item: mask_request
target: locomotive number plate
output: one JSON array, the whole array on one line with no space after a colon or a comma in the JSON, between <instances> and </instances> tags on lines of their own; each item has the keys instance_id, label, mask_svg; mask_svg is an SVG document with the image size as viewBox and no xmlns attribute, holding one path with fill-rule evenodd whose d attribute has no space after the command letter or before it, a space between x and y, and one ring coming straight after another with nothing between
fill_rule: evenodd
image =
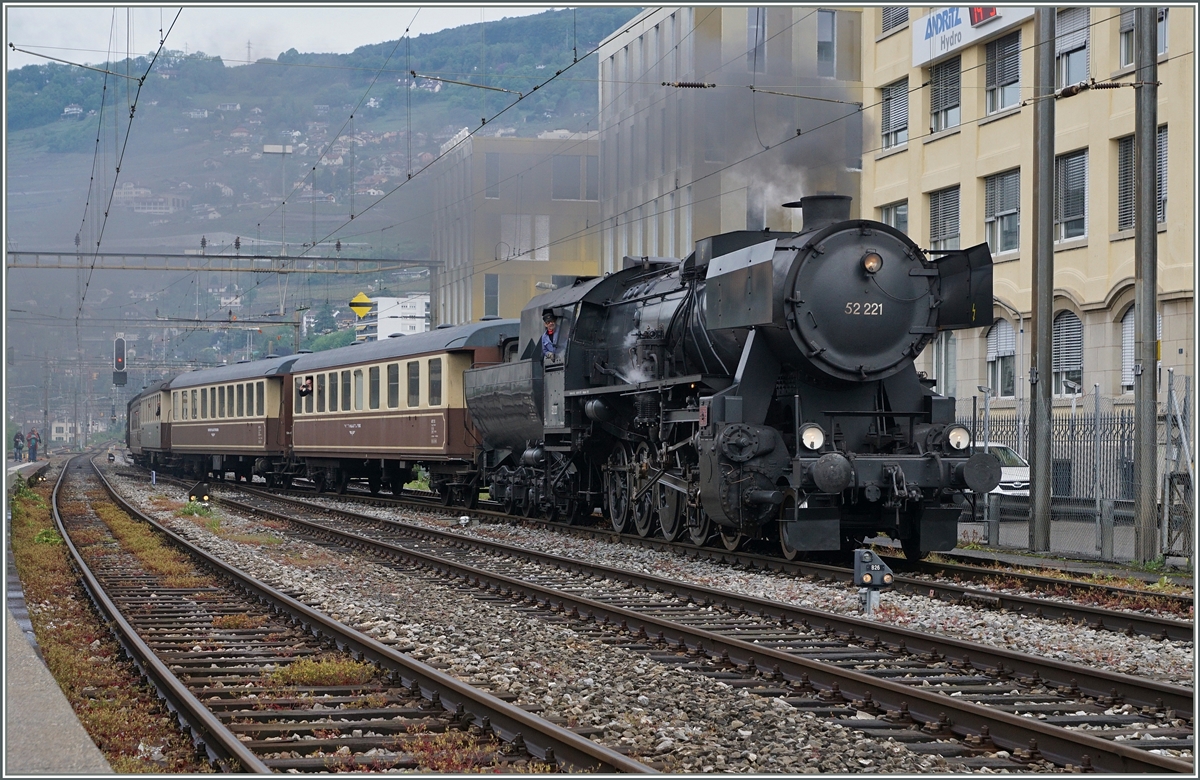
<instances>
[{"instance_id":1,"label":"locomotive number plate","mask_svg":"<svg viewBox=\"0 0 1200 780\"><path fill-rule=\"evenodd\" d=\"M883 303L859 302L847 302L845 306L844 313L852 315L875 316L881 316L883 313Z\"/></svg>"}]
</instances>

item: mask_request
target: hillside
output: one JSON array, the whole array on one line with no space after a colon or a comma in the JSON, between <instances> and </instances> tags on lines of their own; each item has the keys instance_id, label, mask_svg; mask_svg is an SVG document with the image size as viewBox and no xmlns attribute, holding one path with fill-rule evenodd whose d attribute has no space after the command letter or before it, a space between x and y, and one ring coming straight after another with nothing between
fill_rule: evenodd
<instances>
[{"instance_id":1,"label":"hillside","mask_svg":"<svg viewBox=\"0 0 1200 780\"><path fill-rule=\"evenodd\" d=\"M8 72L6 91L8 131L9 240L23 248L68 249L82 223L97 231L105 201L113 199L103 238L107 249L178 251L198 246L199 236L228 235L272 245L318 241L353 215L355 255L427 257L426 181L407 176L431 162L442 143L464 126L475 127L513 101L517 95L408 76L410 72L526 93L572 62L637 13L637 8L581 8L517 18L464 26L403 41L382 42L344 55L288 51L243 67L226 67L219 58L169 51L159 57L139 92L135 82L108 85L109 104L101 105L105 75L53 62ZM489 131L528 137L552 129L584 130L593 122L597 104L597 62L593 55L506 112ZM149 59L108 64L114 72L145 73ZM115 191L111 184L118 157L122 169ZM271 154L268 147L287 148L291 154ZM136 103L131 123L126 102ZM378 207L366 208L394 190Z\"/></svg>"}]
</instances>

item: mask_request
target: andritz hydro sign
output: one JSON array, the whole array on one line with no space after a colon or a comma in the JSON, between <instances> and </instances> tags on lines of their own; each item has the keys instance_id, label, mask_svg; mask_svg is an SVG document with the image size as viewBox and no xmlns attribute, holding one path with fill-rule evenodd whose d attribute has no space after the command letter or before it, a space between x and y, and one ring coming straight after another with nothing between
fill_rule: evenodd
<instances>
[{"instance_id":1,"label":"andritz hydro sign","mask_svg":"<svg viewBox=\"0 0 1200 780\"><path fill-rule=\"evenodd\" d=\"M947 56L969 45L994 37L1033 16L1034 7L949 7L936 10L916 20L911 24L914 67L919 67Z\"/></svg>"}]
</instances>

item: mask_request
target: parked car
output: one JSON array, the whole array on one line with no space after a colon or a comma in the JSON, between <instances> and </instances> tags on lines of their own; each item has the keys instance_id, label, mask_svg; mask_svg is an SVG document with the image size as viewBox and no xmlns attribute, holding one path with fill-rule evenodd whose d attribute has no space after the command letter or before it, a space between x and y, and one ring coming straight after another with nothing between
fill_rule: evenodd
<instances>
[{"instance_id":1,"label":"parked car","mask_svg":"<svg viewBox=\"0 0 1200 780\"><path fill-rule=\"evenodd\" d=\"M1029 463L1010 447L997 443L988 443L988 449L1000 462L1002 469L1001 481L997 487L990 492L995 494L1029 496L1030 481ZM976 444L977 448L983 445Z\"/></svg>"}]
</instances>

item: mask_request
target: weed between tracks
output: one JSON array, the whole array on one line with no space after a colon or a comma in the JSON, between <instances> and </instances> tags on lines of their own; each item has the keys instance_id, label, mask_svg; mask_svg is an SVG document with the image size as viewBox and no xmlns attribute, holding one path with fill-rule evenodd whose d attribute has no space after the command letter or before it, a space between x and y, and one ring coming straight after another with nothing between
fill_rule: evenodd
<instances>
[{"instance_id":1,"label":"weed between tracks","mask_svg":"<svg viewBox=\"0 0 1200 780\"><path fill-rule=\"evenodd\" d=\"M268 678L268 683L279 685L310 686L329 686L362 685L373 679L379 670L369 662L356 661L348 657L339 655L325 655L314 658L307 658L299 660L275 671Z\"/></svg>"},{"instance_id":2,"label":"weed between tracks","mask_svg":"<svg viewBox=\"0 0 1200 780\"><path fill-rule=\"evenodd\" d=\"M190 736L179 733L173 716L162 707L132 664L118 660L119 647L93 609L70 566L66 546L46 541L58 537L48 506L51 483L32 488L22 484L13 491L11 534L14 561L23 586L37 640L48 667L88 733L117 773L200 773L214 770L194 752Z\"/></svg>"}]
</instances>

